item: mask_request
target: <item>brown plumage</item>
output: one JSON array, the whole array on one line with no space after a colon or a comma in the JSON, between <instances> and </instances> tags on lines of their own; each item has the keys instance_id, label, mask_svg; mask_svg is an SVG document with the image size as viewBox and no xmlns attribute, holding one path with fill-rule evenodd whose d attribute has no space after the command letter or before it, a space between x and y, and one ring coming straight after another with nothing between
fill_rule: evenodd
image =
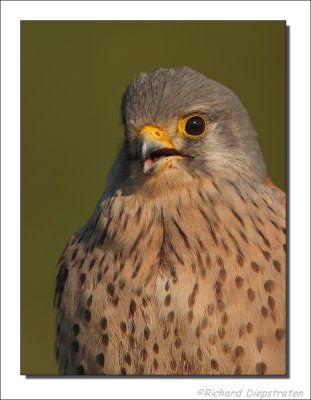
<instances>
[{"instance_id":1,"label":"brown plumage","mask_svg":"<svg viewBox=\"0 0 311 400\"><path fill-rule=\"evenodd\" d=\"M125 144L109 177L107 189L89 221L69 241L60 260L55 300L58 311L57 352L61 374L154 374L159 375L192 374L243 375L286 374L285 330L286 326L285 285L285 195L268 180L264 181L265 169L252 127L244 108L228 89L185 67L167 70L161 69L149 75L142 74L129 87L122 100L122 114L125 126ZM193 137L182 136L179 120L188 117L206 118L207 130ZM202 124L202 119L193 122Z\"/></svg>"}]
</instances>

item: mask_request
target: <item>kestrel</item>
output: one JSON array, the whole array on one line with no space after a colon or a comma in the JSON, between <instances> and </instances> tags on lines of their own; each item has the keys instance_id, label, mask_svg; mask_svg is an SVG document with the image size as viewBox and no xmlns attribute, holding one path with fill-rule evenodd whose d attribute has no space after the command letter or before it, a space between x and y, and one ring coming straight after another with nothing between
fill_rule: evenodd
<instances>
[{"instance_id":1,"label":"kestrel","mask_svg":"<svg viewBox=\"0 0 311 400\"><path fill-rule=\"evenodd\" d=\"M282 375L286 373L286 298L285 194L266 177L266 167L256 138L257 134L243 105L228 88L187 67L161 69L149 74L142 73L130 83L122 98L121 111L125 136L123 146L108 176L107 187L88 222L70 239L60 259L55 299L58 315L56 348L60 374L153 375L193 374L198 375Z\"/></svg>"}]
</instances>

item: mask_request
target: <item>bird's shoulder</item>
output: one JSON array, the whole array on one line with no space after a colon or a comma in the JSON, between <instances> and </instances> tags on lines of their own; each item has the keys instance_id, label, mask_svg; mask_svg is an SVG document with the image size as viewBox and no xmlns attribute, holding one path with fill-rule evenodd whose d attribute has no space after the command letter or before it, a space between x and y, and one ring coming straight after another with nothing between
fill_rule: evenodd
<instances>
[{"instance_id":1,"label":"bird's shoulder","mask_svg":"<svg viewBox=\"0 0 311 400\"><path fill-rule=\"evenodd\" d=\"M265 179L264 183L266 187L270 188L274 194L274 195L277 200L284 208L285 210L286 206L286 193L275 185L271 179L267 176Z\"/></svg>"}]
</instances>

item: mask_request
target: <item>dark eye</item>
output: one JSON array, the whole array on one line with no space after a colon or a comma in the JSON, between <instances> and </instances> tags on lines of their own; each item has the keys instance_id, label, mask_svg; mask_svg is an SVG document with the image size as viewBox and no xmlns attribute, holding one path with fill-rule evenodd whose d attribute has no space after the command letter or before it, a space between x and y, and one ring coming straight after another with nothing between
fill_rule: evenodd
<instances>
[{"instance_id":1,"label":"dark eye","mask_svg":"<svg viewBox=\"0 0 311 400\"><path fill-rule=\"evenodd\" d=\"M203 134L205 131L206 125L205 121L202 117L198 116L193 116L188 119L185 125L185 132L189 135L193 136L197 136Z\"/></svg>"}]
</instances>

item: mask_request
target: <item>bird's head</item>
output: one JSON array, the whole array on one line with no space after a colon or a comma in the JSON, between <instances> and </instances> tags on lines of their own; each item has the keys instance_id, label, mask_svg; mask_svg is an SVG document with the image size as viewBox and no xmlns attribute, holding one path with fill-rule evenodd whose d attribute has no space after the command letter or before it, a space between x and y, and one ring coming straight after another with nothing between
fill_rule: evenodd
<instances>
[{"instance_id":1,"label":"bird's head","mask_svg":"<svg viewBox=\"0 0 311 400\"><path fill-rule=\"evenodd\" d=\"M123 166L132 177L152 183L164 181L174 183L178 177L207 175L240 179L248 178L263 181L265 174L265 165L256 138L256 134L247 112L235 94L222 85L187 67L165 69L161 68L149 74L143 73L131 82L123 96L121 104L121 112L125 130L125 141L121 159Z\"/></svg>"}]
</instances>

